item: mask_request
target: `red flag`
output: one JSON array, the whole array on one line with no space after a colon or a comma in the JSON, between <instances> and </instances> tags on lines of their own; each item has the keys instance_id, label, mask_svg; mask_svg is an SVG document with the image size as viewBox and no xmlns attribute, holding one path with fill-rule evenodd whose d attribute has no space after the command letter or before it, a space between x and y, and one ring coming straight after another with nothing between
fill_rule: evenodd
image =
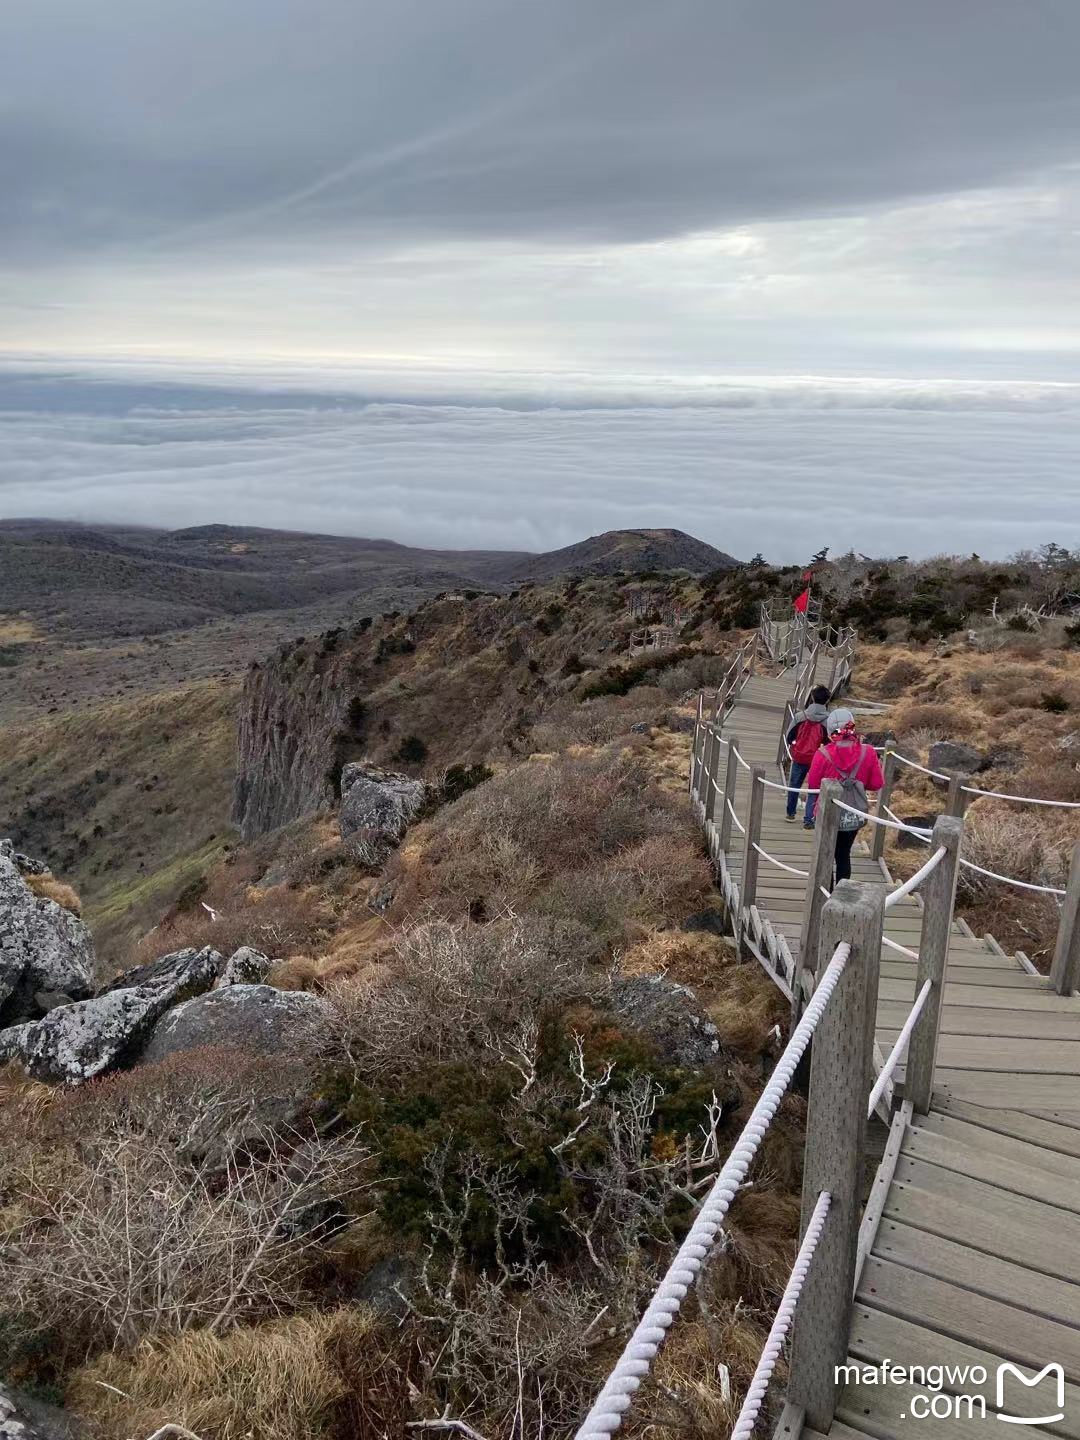
<instances>
[{"instance_id":1,"label":"red flag","mask_svg":"<svg viewBox=\"0 0 1080 1440\"><path fill-rule=\"evenodd\" d=\"M796 613L804 614L807 612L810 598L810 583L814 574L811 568L803 573L802 579L805 583L805 588L794 601L794 609Z\"/></svg>"}]
</instances>

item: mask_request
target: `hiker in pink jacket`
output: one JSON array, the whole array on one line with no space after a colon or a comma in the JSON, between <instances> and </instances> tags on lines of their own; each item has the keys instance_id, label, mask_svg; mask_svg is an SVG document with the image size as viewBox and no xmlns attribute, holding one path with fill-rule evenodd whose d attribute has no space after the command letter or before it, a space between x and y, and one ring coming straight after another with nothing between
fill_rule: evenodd
<instances>
[{"instance_id":1,"label":"hiker in pink jacket","mask_svg":"<svg viewBox=\"0 0 1080 1440\"><path fill-rule=\"evenodd\" d=\"M814 756L807 779L808 789L817 790L825 778L840 781L852 798L845 803L861 804L868 792L881 790L884 782L879 760L874 749L860 740L852 711L841 708L830 713L825 724L830 739ZM835 873L837 881L851 878L851 851L858 832L867 820L842 810L835 851ZM854 799L859 786L862 792L860 801Z\"/></svg>"}]
</instances>

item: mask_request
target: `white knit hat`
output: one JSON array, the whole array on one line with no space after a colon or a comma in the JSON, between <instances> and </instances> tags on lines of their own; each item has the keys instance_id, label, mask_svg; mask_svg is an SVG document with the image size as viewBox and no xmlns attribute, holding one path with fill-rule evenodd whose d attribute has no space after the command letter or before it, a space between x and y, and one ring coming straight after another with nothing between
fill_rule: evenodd
<instances>
[{"instance_id":1,"label":"white knit hat","mask_svg":"<svg viewBox=\"0 0 1080 1440\"><path fill-rule=\"evenodd\" d=\"M841 730L850 724L854 724L854 714L847 708L838 708L829 714L826 723L827 732L831 735Z\"/></svg>"}]
</instances>

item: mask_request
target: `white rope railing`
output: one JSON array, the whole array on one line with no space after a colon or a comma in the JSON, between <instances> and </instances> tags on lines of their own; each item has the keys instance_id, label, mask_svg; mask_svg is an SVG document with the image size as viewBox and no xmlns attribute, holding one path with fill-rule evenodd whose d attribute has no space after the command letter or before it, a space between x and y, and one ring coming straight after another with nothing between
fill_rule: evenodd
<instances>
[{"instance_id":1,"label":"white rope railing","mask_svg":"<svg viewBox=\"0 0 1080 1440\"><path fill-rule=\"evenodd\" d=\"M1049 807L1069 809L1080 809L1080 802L1069 802L1061 800L1040 798L986 790L975 787L961 786L962 791L977 798L982 797L995 798L1016 803L1039 805Z\"/></svg>"},{"instance_id":2,"label":"white rope railing","mask_svg":"<svg viewBox=\"0 0 1080 1440\"><path fill-rule=\"evenodd\" d=\"M806 879L810 878L809 872L789 865L781 861L767 852L757 842L752 842L752 848L764 859L778 868L798 877Z\"/></svg>"},{"instance_id":3,"label":"white rope railing","mask_svg":"<svg viewBox=\"0 0 1080 1440\"><path fill-rule=\"evenodd\" d=\"M834 798L833 803L843 810L861 817L874 825L911 833L923 838L923 832L897 820L887 820L880 816L860 810Z\"/></svg>"},{"instance_id":4,"label":"white rope railing","mask_svg":"<svg viewBox=\"0 0 1080 1440\"><path fill-rule=\"evenodd\" d=\"M850 943L838 945L751 1114L674 1259L578 1432L575 1440L600 1440L614 1434L658 1351L688 1291L715 1243L716 1235L783 1098L850 957Z\"/></svg>"},{"instance_id":5,"label":"white rope railing","mask_svg":"<svg viewBox=\"0 0 1080 1440\"><path fill-rule=\"evenodd\" d=\"M970 861L960 857L960 865L969 870L991 879L1012 885L1025 890L1062 897L1066 896L1066 890L1059 888L1027 882L1011 877L1005 876L979 866Z\"/></svg>"},{"instance_id":6,"label":"white rope railing","mask_svg":"<svg viewBox=\"0 0 1080 1440\"><path fill-rule=\"evenodd\" d=\"M868 1117L872 1117L909 1042L913 1031L933 986L932 980L927 977L916 998L913 1006L887 1058L870 1094L868 1109Z\"/></svg>"},{"instance_id":7,"label":"white rope railing","mask_svg":"<svg viewBox=\"0 0 1080 1440\"><path fill-rule=\"evenodd\" d=\"M882 940L882 944L892 950L902 954L906 957L917 961L920 958L917 952L883 935Z\"/></svg>"},{"instance_id":8,"label":"white rope railing","mask_svg":"<svg viewBox=\"0 0 1080 1440\"><path fill-rule=\"evenodd\" d=\"M767 788L784 792L791 793L814 795L820 794L820 789L785 785L778 782L769 781L763 776L759 778L762 785Z\"/></svg>"},{"instance_id":9,"label":"white rope railing","mask_svg":"<svg viewBox=\"0 0 1080 1440\"><path fill-rule=\"evenodd\" d=\"M815 1205L771 1328L737 1419L731 1433L731 1440L751 1440L758 1417L789 1328L818 1243L822 1234L831 1201L830 1192L821 1192Z\"/></svg>"},{"instance_id":10,"label":"white rope railing","mask_svg":"<svg viewBox=\"0 0 1080 1440\"><path fill-rule=\"evenodd\" d=\"M1071 809L1080 809L1080 802L1074 802L1013 794L1008 792L998 792L970 786L960 786L962 792L975 798L995 798L1014 803L1040 805L1045 807ZM893 753L897 761L928 776L948 783L953 777L949 774L931 769L894 750Z\"/></svg>"},{"instance_id":11,"label":"white rope railing","mask_svg":"<svg viewBox=\"0 0 1080 1440\"><path fill-rule=\"evenodd\" d=\"M887 910L918 888L918 887L936 867L946 855L948 850L943 846L939 846L932 856L908 879L898 886L887 895L884 903Z\"/></svg>"},{"instance_id":12,"label":"white rope railing","mask_svg":"<svg viewBox=\"0 0 1080 1440\"><path fill-rule=\"evenodd\" d=\"M732 821L739 833L745 835L745 828L739 820L731 801L732 800L726 798L725 803L731 817Z\"/></svg>"},{"instance_id":13,"label":"white rope railing","mask_svg":"<svg viewBox=\"0 0 1080 1440\"><path fill-rule=\"evenodd\" d=\"M914 827L900 820L899 816L887 804L883 808L888 816L899 825L904 827L908 833L914 834L926 844L931 843L932 830L919 827Z\"/></svg>"},{"instance_id":14,"label":"white rope railing","mask_svg":"<svg viewBox=\"0 0 1080 1440\"><path fill-rule=\"evenodd\" d=\"M999 880L1005 886L1016 886L1022 890L1033 890L1038 894L1047 894L1047 896L1064 896L1066 891L1058 890L1057 886L1038 886L1029 880L1019 880L1014 876L1002 876L995 870L986 870L972 860L966 860L960 854L960 862L966 870L973 870L977 876L984 876L990 880ZM893 818L893 829L902 829L910 835L914 835L926 845L930 844L930 829L921 829L913 825L906 825L896 819L896 813L886 806L886 810ZM885 825L889 823L871 814L870 818L879 825ZM834 803L840 805L840 800Z\"/></svg>"}]
</instances>

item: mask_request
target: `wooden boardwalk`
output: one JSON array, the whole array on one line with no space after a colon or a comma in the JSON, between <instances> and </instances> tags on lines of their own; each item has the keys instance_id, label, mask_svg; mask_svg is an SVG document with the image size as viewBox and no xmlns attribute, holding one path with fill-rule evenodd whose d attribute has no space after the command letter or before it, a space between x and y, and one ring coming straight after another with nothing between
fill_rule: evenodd
<instances>
[{"instance_id":1,"label":"wooden boardwalk","mask_svg":"<svg viewBox=\"0 0 1080 1440\"><path fill-rule=\"evenodd\" d=\"M976 1368L975 1377L946 1379L933 1411L922 1414L931 1392L913 1384L845 1383L829 1434L840 1440L977 1436L997 1423L997 1367L1009 1361L1031 1374L1054 1362L1064 1368L1067 1385L1064 1419L1036 1427L1035 1434L1080 1437L1080 997L1057 996L1047 980L954 920L949 938L933 1099L929 1113L915 1116L903 1097L903 1067L899 1069L886 1153L866 1206L849 1347L852 1366L951 1364ZM749 945L781 988L789 989L788 956L797 963L807 881L759 858L755 919L774 939L771 959L752 925ZM751 676L722 724L748 763L764 765L767 779L783 782L775 757L792 676ZM888 1054L915 999L915 960L883 947L877 1007L875 1064ZM765 788L759 846L779 862L804 871L811 865L813 834L797 824L785 821L783 792ZM1018 1417L1050 1416L1055 1387L1053 1375L1031 1390L1007 1376L1004 1410ZM885 936L915 952L919 949L923 918L921 900L909 896L886 913ZM719 823L708 828L716 861L740 887L745 867L744 841L733 824L722 855L717 853ZM887 871L860 837L853 859L853 880L891 886ZM734 810L743 823L749 810L749 772L738 766ZM816 1434L788 1411L777 1434L784 1440ZM967 1414L962 1400L945 1415L946 1396L976 1397Z\"/></svg>"}]
</instances>

